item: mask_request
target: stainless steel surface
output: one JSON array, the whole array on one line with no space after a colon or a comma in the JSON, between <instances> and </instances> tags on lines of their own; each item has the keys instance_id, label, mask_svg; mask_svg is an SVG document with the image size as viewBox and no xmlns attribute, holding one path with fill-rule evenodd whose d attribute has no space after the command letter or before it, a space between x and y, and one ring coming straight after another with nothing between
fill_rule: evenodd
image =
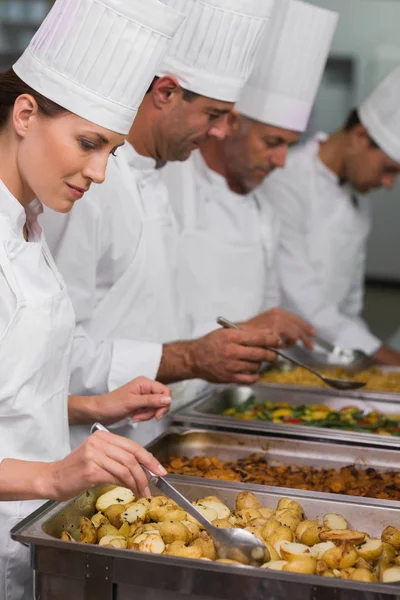
<instances>
[{"instance_id":1,"label":"stainless steel surface","mask_svg":"<svg viewBox=\"0 0 400 600\"><path fill-rule=\"evenodd\" d=\"M298 366L310 372L316 376L329 386L338 390L356 390L363 387L367 384L362 382L331 378L322 374L311 366L306 364L295 358L273 347L265 346L265 349L270 350L285 360ZM222 317L217 317L217 323L226 328L241 329L237 325Z\"/></svg>"},{"instance_id":2,"label":"stainless steel surface","mask_svg":"<svg viewBox=\"0 0 400 600\"><path fill-rule=\"evenodd\" d=\"M335 441L343 443L385 447L400 448L400 437L356 432L302 425L282 424L256 420L252 421L220 414L226 409L239 406L247 401L251 396L255 395L258 401L285 402L296 405L309 404L325 404L334 409L340 409L348 405L356 406L367 411L378 410L388 415L400 414L400 403L383 398L371 400L358 399L351 395L320 394L314 389L313 394L303 389L290 390L279 386L267 386L260 384L252 387L243 387L233 386L205 399L197 400L178 411L174 415L174 422L182 424L188 427L204 427L215 429L236 430L249 433L270 433L278 436L319 439Z\"/></svg>"},{"instance_id":3,"label":"stainless steel surface","mask_svg":"<svg viewBox=\"0 0 400 600\"><path fill-rule=\"evenodd\" d=\"M191 504L187 499L164 478L153 473L143 465L141 465L148 478L149 484L157 488L174 501L189 514L200 522L213 539L217 554L219 558L228 559L235 559L245 564L259 566L270 560L270 555L264 544L254 535L247 531L236 529L228 529L218 528L211 524L196 507ZM99 423L95 423L91 429L91 434L98 430L108 432L108 429Z\"/></svg>"},{"instance_id":4,"label":"stainless steel surface","mask_svg":"<svg viewBox=\"0 0 400 600\"><path fill-rule=\"evenodd\" d=\"M378 470L398 470L399 464L399 456L398 451L381 448L374 448L352 445L274 437L271 433L261 436L230 432L201 429L172 428L146 447L162 464L170 457L183 457L192 458L196 456L215 456L224 461L235 461L246 457L252 454L265 455L268 460L268 464L277 466L287 464L328 469L339 469L348 465L356 465L360 467L371 467Z\"/></svg>"},{"instance_id":5,"label":"stainless steel surface","mask_svg":"<svg viewBox=\"0 0 400 600\"><path fill-rule=\"evenodd\" d=\"M188 513L203 525L213 539L217 554L219 558L238 560L244 564L259 566L270 560L270 555L264 544L255 536L247 531L239 529L220 529L211 524L195 506L190 503L183 495L164 478L154 475L143 467L149 475L149 484L155 486L168 497L173 500Z\"/></svg>"},{"instance_id":6,"label":"stainless steel surface","mask_svg":"<svg viewBox=\"0 0 400 600\"><path fill-rule=\"evenodd\" d=\"M41 581L41 600L134 600L178 600L191 597L197 600L285 600L292 597L298 600L381 600L400 600L400 587L395 584L363 583L320 577L273 572L252 567L220 564L206 561L186 559L66 542L57 539L65 526L71 530L78 527L80 516L91 516L95 511L96 498L106 489L102 486L88 492L72 502L63 504L49 503L15 527L12 533L13 538L34 547L34 563ZM321 519L326 512L338 512L346 518L352 528L366 530L373 536L378 536L387 524L400 527L400 512L396 504L391 502L349 498L326 498L321 494L275 489L258 486L243 486L226 482L211 482L195 478L188 483L175 476L168 479L191 501L209 494L217 495L232 508L237 494L244 489L255 492L264 506L274 508L282 496L293 498L301 504L308 519Z\"/></svg>"},{"instance_id":7,"label":"stainless steel surface","mask_svg":"<svg viewBox=\"0 0 400 600\"><path fill-rule=\"evenodd\" d=\"M362 351L346 348L342 348L327 341L315 335L314 340L318 346L328 353L326 356L314 351L310 351L302 346L300 348L296 346L295 350L300 353L300 359L302 354L306 362L310 361L314 366L340 366L352 372L360 371L369 368L373 363L372 358Z\"/></svg>"}]
</instances>

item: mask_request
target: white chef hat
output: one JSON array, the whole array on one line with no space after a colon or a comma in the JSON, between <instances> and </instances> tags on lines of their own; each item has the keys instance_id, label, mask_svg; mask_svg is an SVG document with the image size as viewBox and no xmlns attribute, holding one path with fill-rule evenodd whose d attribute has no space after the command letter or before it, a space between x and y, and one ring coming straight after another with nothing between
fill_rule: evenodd
<instances>
[{"instance_id":1,"label":"white chef hat","mask_svg":"<svg viewBox=\"0 0 400 600\"><path fill-rule=\"evenodd\" d=\"M183 16L157 0L57 0L47 17L33 38L28 48L12 68L16 74L34 90L70 111L98 125L121 134L127 134L136 115L137 110L153 78L171 39L183 20Z\"/></svg>"},{"instance_id":2,"label":"white chef hat","mask_svg":"<svg viewBox=\"0 0 400 600\"><path fill-rule=\"evenodd\" d=\"M235 102L252 69L261 37L272 12L274 0L162 0L187 16L186 21L174 39L157 74L161 76L174 75L184 89L222 101Z\"/></svg>"},{"instance_id":3,"label":"white chef hat","mask_svg":"<svg viewBox=\"0 0 400 600\"><path fill-rule=\"evenodd\" d=\"M338 18L337 13L296 0L281 0L275 7L271 23L265 34L259 50L256 64L236 106L240 113L261 122L278 127L301 132L306 129L325 66Z\"/></svg>"},{"instance_id":4,"label":"white chef hat","mask_svg":"<svg viewBox=\"0 0 400 600\"><path fill-rule=\"evenodd\" d=\"M373 92L361 105L359 109L359 116L362 123L368 131L374 141L380 148L385 153L393 160L400 163L400 65L388 75Z\"/></svg>"}]
</instances>

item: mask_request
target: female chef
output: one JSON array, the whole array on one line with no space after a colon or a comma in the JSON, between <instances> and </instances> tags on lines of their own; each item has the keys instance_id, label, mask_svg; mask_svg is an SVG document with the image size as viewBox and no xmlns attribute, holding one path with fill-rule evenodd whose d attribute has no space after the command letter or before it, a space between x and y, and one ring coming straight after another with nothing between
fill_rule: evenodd
<instances>
[{"instance_id":1,"label":"female chef","mask_svg":"<svg viewBox=\"0 0 400 600\"><path fill-rule=\"evenodd\" d=\"M0 599L6 600L28 599L31 592L28 550L10 540L9 529L46 499L65 500L96 484L118 483L148 495L147 481L139 463L158 473L166 473L158 461L136 443L109 433L98 432L72 453L69 448L68 422L87 423L99 420L110 423L130 415L139 420L163 416L170 406L170 391L162 385L141 378L108 395L89 398L68 397L69 358L74 328L74 314L63 282L48 251L38 220L43 204L56 211L68 212L92 185L104 181L108 156L123 144L136 112L169 42L182 20L180 15L157 0L83 0L79 2L57 0L27 50L11 70L0 76L0 522Z\"/></svg>"}]
</instances>

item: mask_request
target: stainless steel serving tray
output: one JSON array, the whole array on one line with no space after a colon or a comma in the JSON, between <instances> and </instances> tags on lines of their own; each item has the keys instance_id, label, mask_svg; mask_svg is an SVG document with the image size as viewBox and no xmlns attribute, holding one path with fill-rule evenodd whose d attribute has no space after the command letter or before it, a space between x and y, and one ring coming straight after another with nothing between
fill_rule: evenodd
<instances>
[{"instance_id":1,"label":"stainless steel serving tray","mask_svg":"<svg viewBox=\"0 0 400 600\"><path fill-rule=\"evenodd\" d=\"M345 397L349 399L379 400L378 401L386 400L390 402L400 402L400 392L388 392L364 390L362 389L350 391L346 391L336 390L325 385L317 386L301 385L278 383L264 381L260 381L260 385L272 390L282 390L290 392L296 392L315 393L322 396L337 397ZM291 371L293 367L284 362L279 362L266 371L277 369L283 371ZM381 367L382 374L400 370L399 368L391 367ZM313 365L311 365L317 368L327 368L334 367L336 365L324 364Z\"/></svg>"},{"instance_id":2,"label":"stainless steel serving tray","mask_svg":"<svg viewBox=\"0 0 400 600\"><path fill-rule=\"evenodd\" d=\"M143 553L61 541L58 538L63 528L78 527L80 517L93 515L96 498L104 491L104 487L99 487L81 496L71 503L48 503L14 528L12 532L13 539L32 546L33 562L37 576L36 590L38 599L44 600L184 600L190 598L198 600L284 600L291 598L298 600L365 600L400 599L400 586L393 584L363 583L313 576L305 576L246 567ZM353 528L367 530L370 535L378 536L387 524L400 527L400 514L397 503L376 500L333 497L319 494L259 486L251 486L194 478L189 482L177 477L169 478L191 501L209 494L215 494L233 508L237 493L245 489L255 492L264 506L274 508L282 495L300 502L308 519L321 519L326 512L333 511L342 514Z\"/></svg>"},{"instance_id":3,"label":"stainless steel serving tray","mask_svg":"<svg viewBox=\"0 0 400 600\"><path fill-rule=\"evenodd\" d=\"M207 398L198 399L174 413L173 422L190 427L205 427L209 429L216 429L235 430L250 433L269 433L279 436L320 439L334 441L340 443L357 444L400 449L400 437L356 432L302 425L273 423L259 420L247 420L236 417L226 416L222 414L226 409L243 405L253 394L260 403L267 400L273 402L287 402L294 405L313 404L325 404L334 409L339 409L349 405L356 406L366 411L378 410L386 414L400 414L400 403L383 397L369 400L356 397L352 395L321 394L316 389L311 393L302 388L294 390L287 389L280 386L267 386L258 384L252 387L245 387L233 386L216 393Z\"/></svg>"},{"instance_id":4,"label":"stainless steel serving tray","mask_svg":"<svg viewBox=\"0 0 400 600\"><path fill-rule=\"evenodd\" d=\"M284 465L311 466L316 468L333 469L339 469L348 465L355 465L366 468L371 467L378 470L399 470L399 454L397 450L315 441L275 437L270 434L260 436L241 433L201 429L188 429L176 427L172 428L148 445L147 449L163 464L171 457L176 457L215 456L222 461L235 461L246 457L254 453L267 457L270 465Z\"/></svg>"}]
</instances>

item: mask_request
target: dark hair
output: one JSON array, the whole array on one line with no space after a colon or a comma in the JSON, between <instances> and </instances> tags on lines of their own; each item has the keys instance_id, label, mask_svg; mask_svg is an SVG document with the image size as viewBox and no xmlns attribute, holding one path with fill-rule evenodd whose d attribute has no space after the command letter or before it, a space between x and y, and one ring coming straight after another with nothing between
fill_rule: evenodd
<instances>
[{"instance_id":1,"label":"dark hair","mask_svg":"<svg viewBox=\"0 0 400 600\"><path fill-rule=\"evenodd\" d=\"M34 90L19 78L13 70L9 70L0 74L0 130L5 126L9 118L11 111L16 99L21 95L28 94L34 97L38 105L40 112L49 117L53 117L68 111L64 108L55 103Z\"/></svg>"},{"instance_id":2,"label":"dark hair","mask_svg":"<svg viewBox=\"0 0 400 600\"><path fill-rule=\"evenodd\" d=\"M196 98L200 97L200 94L182 88L183 90L183 99L188 102L193 102ZM147 91L149 94L152 90L154 85L159 78L159 77L155 76L150 86Z\"/></svg>"},{"instance_id":3,"label":"dark hair","mask_svg":"<svg viewBox=\"0 0 400 600\"><path fill-rule=\"evenodd\" d=\"M363 125L360 119L359 114L357 109L353 109L349 115L343 127L344 131L349 132L359 125ZM379 148L378 144L373 140L368 131L368 134L372 148Z\"/></svg>"}]
</instances>

